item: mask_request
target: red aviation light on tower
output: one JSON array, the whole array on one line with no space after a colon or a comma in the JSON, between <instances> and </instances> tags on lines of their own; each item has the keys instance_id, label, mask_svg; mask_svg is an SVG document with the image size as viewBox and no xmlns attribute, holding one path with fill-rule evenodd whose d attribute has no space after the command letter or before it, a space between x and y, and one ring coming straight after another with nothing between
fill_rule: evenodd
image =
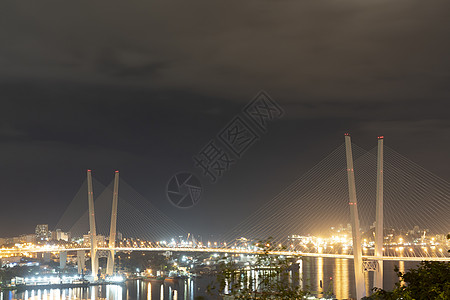
<instances>
[{"instance_id":1,"label":"red aviation light on tower","mask_svg":"<svg viewBox=\"0 0 450 300\"><path fill-rule=\"evenodd\" d=\"M346 133L343 135L347 136L350 136L350 133Z\"/></svg>"},{"instance_id":2,"label":"red aviation light on tower","mask_svg":"<svg viewBox=\"0 0 450 300\"><path fill-rule=\"evenodd\" d=\"M118 169L117 171L116 169L115 173L119 173Z\"/></svg>"},{"instance_id":3,"label":"red aviation light on tower","mask_svg":"<svg viewBox=\"0 0 450 300\"><path fill-rule=\"evenodd\" d=\"M87 172L91 172L91 169L87 169Z\"/></svg>"},{"instance_id":4,"label":"red aviation light on tower","mask_svg":"<svg viewBox=\"0 0 450 300\"><path fill-rule=\"evenodd\" d=\"M378 136L378 139L384 139L384 136Z\"/></svg>"}]
</instances>

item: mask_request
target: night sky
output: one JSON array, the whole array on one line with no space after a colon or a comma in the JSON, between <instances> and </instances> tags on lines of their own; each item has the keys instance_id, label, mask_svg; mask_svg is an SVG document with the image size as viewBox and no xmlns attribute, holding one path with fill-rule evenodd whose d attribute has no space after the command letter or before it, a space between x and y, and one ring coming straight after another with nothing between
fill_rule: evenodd
<instances>
[{"instance_id":1,"label":"night sky","mask_svg":"<svg viewBox=\"0 0 450 300\"><path fill-rule=\"evenodd\" d=\"M344 132L351 132L354 143L369 150L376 145L376 136L385 135L385 144L450 182L450 117L450 38L450 1L377 0L311 1L173 1L0 1L0 237L33 232L36 224L47 223L52 227L56 224L85 179L86 169L92 169L95 178L106 185L113 179L114 170L119 170L123 179L187 231L205 234L215 234L228 230L299 177L342 143ZM265 90L285 111L284 116L268 124L267 131L214 185L195 166L192 158L231 121L261 90ZM195 172L205 188L199 204L183 211L171 205L164 194L168 180L179 171Z\"/></svg>"}]
</instances>

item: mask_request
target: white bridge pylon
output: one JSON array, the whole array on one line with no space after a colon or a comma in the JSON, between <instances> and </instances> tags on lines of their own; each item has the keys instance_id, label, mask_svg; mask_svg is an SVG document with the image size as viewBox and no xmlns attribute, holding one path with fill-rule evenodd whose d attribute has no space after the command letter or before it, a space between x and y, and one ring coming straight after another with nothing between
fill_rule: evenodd
<instances>
[{"instance_id":1,"label":"white bridge pylon","mask_svg":"<svg viewBox=\"0 0 450 300\"><path fill-rule=\"evenodd\" d=\"M345 138L347 166L349 197L349 202L351 217L352 232L355 280L357 299L365 297L366 291L363 268L367 271L375 271L374 282L374 286L378 288L383 288L383 243L384 239L383 230L383 146L383 136L378 136L377 175L376 198L375 245L375 256L368 259L373 261L375 257L379 258L374 261L366 262L363 261L360 229L357 203L355 179L350 135L346 133Z\"/></svg>"},{"instance_id":2,"label":"white bridge pylon","mask_svg":"<svg viewBox=\"0 0 450 300\"><path fill-rule=\"evenodd\" d=\"M87 170L88 195L89 214L90 236L90 247L91 265L92 275L95 281L97 279L98 266L97 247L96 231L95 218L95 210L93 196L92 177L91 170Z\"/></svg>"},{"instance_id":3,"label":"white bridge pylon","mask_svg":"<svg viewBox=\"0 0 450 300\"><path fill-rule=\"evenodd\" d=\"M365 289L365 285L363 269L362 252L361 237L357 203L356 190L356 186L355 181L353 160L350 135L347 133L345 136L346 156L347 164L348 186L349 192L349 202L352 232L353 247L354 269L356 292L357 299L364 298L366 293Z\"/></svg>"},{"instance_id":4,"label":"white bridge pylon","mask_svg":"<svg viewBox=\"0 0 450 300\"><path fill-rule=\"evenodd\" d=\"M112 275L114 272L114 267L115 247L117 228L116 230L117 218L118 197L119 175L119 171L115 171L113 195L110 230L109 243L109 248L99 248L97 242L96 236L95 213L93 197L92 178L91 170L87 170L88 194L89 213L90 237L91 247L90 247L92 275L94 280L98 280L98 271L99 267L98 260L100 255L106 252L107 262L107 266L106 275ZM102 250L102 253L98 252Z\"/></svg>"},{"instance_id":5,"label":"white bridge pylon","mask_svg":"<svg viewBox=\"0 0 450 300\"><path fill-rule=\"evenodd\" d=\"M113 192L113 197L111 217L110 233L109 242L109 254L107 260L107 268L106 275L113 275L114 271L115 253L115 249L114 251L116 240L116 235L117 231L116 227L117 221L118 194L119 180L119 171L115 171L115 178Z\"/></svg>"},{"instance_id":6,"label":"white bridge pylon","mask_svg":"<svg viewBox=\"0 0 450 300\"><path fill-rule=\"evenodd\" d=\"M384 168L383 147L383 136L379 136L378 139L377 172L377 178L376 201L376 210L375 233L375 256L379 257L383 256L384 232L383 214L384 210L383 205L383 172ZM376 267L374 278L374 287L378 288L383 289L383 260L378 260Z\"/></svg>"}]
</instances>

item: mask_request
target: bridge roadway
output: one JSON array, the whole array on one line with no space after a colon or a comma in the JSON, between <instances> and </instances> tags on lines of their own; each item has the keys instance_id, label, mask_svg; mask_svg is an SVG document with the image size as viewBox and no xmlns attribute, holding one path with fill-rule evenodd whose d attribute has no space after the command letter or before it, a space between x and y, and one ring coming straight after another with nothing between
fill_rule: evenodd
<instances>
[{"instance_id":1,"label":"bridge roadway","mask_svg":"<svg viewBox=\"0 0 450 300\"><path fill-rule=\"evenodd\" d=\"M278 251L274 250L265 252L260 250L251 250L227 248L201 248L179 247L147 247L143 248L123 247L110 248L106 247L100 247L96 250L105 251L110 251L113 249L116 251L145 251L164 252L168 251L173 252L211 253L247 254L255 255L262 254L291 256L308 257L339 258L352 259L354 258L352 254L341 254L319 253L312 253L297 251ZM450 256L443 256L439 257L435 256L428 256L424 257L416 256L386 256L380 257L376 256L362 255L363 259L368 260L400 261L415 261L419 262L424 260L429 261L433 261L450 262ZM90 251L90 248L73 248L51 247L44 247L40 248L18 249L0 249L0 254L36 253L51 252L78 251L79 250Z\"/></svg>"}]
</instances>

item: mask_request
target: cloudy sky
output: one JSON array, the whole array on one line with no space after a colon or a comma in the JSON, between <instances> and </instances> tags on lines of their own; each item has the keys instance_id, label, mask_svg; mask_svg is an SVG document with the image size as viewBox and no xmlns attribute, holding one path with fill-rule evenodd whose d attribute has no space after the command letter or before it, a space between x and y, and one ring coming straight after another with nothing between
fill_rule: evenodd
<instances>
[{"instance_id":1,"label":"cloudy sky","mask_svg":"<svg viewBox=\"0 0 450 300\"><path fill-rule=\"evenodd\" d=\"M107 185L112 179L114 170L119 169L123 179L188 231L211 233L225 231L233 224L249 215L254 208L268 200L305 172L343 142L343 133L351 132L355 143L370 150L376 144L376 135L384 134L387 145L445 179L449 182L450 122L448 109L450 97L450 25L448 1L380 0L307 1L299 0L267 1L172 1L0 1L0 199L0 236L9 236L32 231L37 223L55 225L83 182L86 168L93 169L95 178ZM271 123L267 131L217 183L211 185L193 165L193 158L260 90L264 90L286 111L283 117ZM178 171L195 172L204 183L205 191L198 205L188 210L180 210L169 203L165 195L167 181ZM210 232L205 231L205 221Z\"/></svg>"}]
</instances>

